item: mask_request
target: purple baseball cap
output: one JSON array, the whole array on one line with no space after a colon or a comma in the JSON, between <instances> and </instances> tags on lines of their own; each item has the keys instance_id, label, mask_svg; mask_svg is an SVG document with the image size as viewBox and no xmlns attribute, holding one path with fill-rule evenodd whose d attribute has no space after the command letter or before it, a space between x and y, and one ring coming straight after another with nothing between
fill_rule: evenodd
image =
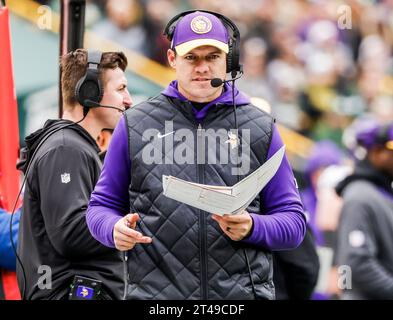
<instances>
[{"instance_id":1,"label":"purple baseball cap","mask_svg":"<svg viewBox=\"0 0 393 320\"><path fill-rule=\"evenodd\" d=\"M356 139L359 144L364 147L368 150L377 145L384 145L388 149L393 150L393 122L383 125L375 121L370 122L362 128L359 128L356 134Z\"/></svg>"},{"instance_id":2,"label":"purple baseball cap","mask_svg":"<svg viewBox=\"0 0 393 320\"><path fill-rule=\"evenodd\" d=\"M174 33L171 45L171 48L175 48L178 55L183 56L195 48L198 47L207 45L216 47L226 53L229 53L228 39L229 41L228 32L225 26L219 18L209 13L197 11L184 16L177 24Z\"/></svg>"}]
</instances>

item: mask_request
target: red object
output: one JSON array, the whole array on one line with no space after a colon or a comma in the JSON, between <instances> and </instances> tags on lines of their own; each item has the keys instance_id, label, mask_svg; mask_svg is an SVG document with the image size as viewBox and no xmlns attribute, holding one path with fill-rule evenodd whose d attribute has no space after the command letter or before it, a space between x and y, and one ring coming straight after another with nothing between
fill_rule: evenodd
<instances>
[{"instance_id":1,"label":"red object","mask_svg":"<svg viewBox=\"0 0 393 320\"><path fill-rule=\"evenodd\" d=\"M18 113L16 95L13 76L9 20L9 12L7 7L0 7L0 194L2 207L8 211L12 211L14 203L19 190L19 173L16 168L16 162L18 157L19 145ZM20 299L20 296L15 273L2 270L0 270L6 299L10 299L15 300Z\"/></svg>"},{"instance_id":2,"label":"red object","mask_svg":"<svg viewBox=\"0 0 393 320\"><path fill-rule=\"evenodd\" d=\"M2 278L3 286L4 291L6 300L20 300L21 298L17 282L17 280L15 272L8 271L4 270L1 270L1 274Z\"/></svg>"},{"instance_id":3,"label":"red object","mask_svg":"<svg viewBox=\"0 0 393 320\"><path fill-rule=\"evenodd\" d=\"M10 32L9 25L9 15L8 8L4 7L0 9L0 191L2 198L3 207L8 211L12 211L13 205L19 190L19 173L16 167L19 149L19 140L18 117L17 101L13 75L11 52Z\"/></svg>"}]
</instances>

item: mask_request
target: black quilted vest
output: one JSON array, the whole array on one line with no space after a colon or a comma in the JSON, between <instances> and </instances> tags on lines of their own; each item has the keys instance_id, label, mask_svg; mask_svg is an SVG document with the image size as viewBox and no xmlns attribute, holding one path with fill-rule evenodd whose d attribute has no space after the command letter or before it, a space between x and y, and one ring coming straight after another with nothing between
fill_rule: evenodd
<instances>
[{"instance_id":1,"label":"black quilted vest","mask_svg":"<svg viewBox=\"0 0 393 320\"><path fill-rule=\"evenodd\" d=\"M222 141L228 139L227 130L235 128L233 110L231 106L218 104L212 107L200 126L196 121L190 103L160 95L127 110L126 115L128 128L132 178L129 190L131 212L138 212L141 218L136 229L153 238L153 243L145 245L136 245L128 254L129 282L127 299L274 299L274 287L272 279L272 258L270 252L262 248L239 242L233 241L225 235L208 213L165 197L162 192L162 175L171 175L188 181L206 184L233 186L239 178L230 171L236 166L236 161L228 160L228 164L216 164L206 159L216 155L218 159L224 147L233 155L238 148L232 149ZM250 169L246 175L251 173L266 161L272 134L273 117L251 105L242 105L237 108L237 119L239 130L249 129ZM155 144L155 161L150 165L145 156L152 147L150 140L154 135L157 142L157 134L165 135L165 121L172 121L174 133L161 139L162 146ZM225 135L221 141L217 139L217 144L205 143L203 151L201 141L201 129L205 131L205 142L212 129ZM249 207L248 212L263 212L263 199L257 197ZM173 149L176 156L200 149L191 157L183 157L184 161L172 161ZM244 251L246 250L256 291L257 298L253 292ZM183 137L183 141L176 141L176 137L185 130L193 134ZM202 160L204 150L205 161Z\"/></svg>"}]
</instances>

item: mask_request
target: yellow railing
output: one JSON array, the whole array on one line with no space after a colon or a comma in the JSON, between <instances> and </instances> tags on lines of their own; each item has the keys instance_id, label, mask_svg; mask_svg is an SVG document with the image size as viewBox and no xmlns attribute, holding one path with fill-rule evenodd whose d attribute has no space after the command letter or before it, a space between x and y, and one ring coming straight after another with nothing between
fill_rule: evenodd
<instances>
[{"instance_id":1,"label":"yellow railing","mask_svg":"<svg viewBox=\"0 0 393 320\"><path fill-rule=\"evenodd\" d=\"M314 143L314 141L296 132L283 126L278 124L278 129L282 138L282 139L286 146L287 150L303 158L308 158L308 156Z\"/></svg>"}]
</instances>

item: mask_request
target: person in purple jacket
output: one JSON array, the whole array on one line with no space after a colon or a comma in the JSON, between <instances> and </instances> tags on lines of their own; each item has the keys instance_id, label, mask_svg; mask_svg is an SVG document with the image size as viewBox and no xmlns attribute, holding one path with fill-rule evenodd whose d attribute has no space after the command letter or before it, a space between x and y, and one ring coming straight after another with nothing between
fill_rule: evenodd
<instances>
[{"instance_id":1,"label":"person in purple jacket","mask_svg":"<svg viewBox=\"0 0 393 320\"><path fill-rule=\"evenodd\" d=\"M198 10L181 13L168 23L165 32L172 45L167 53L169 63L176 73L176 80L157 96L126 111L115 130L106 157L102 173L91 197L86 217L88 226L93 236L104 245L127 251L128 281L125 297L131 299L275 299L275 293L273 280L272 251L295 248L303 241L306 228L305 217L293 173L285 156L275 175L245 211L236 215L214 215L163 196L162 175L170 175L192 182L212 185L231 186L250 174L268 160L283 144L272 117L250 103L250 99L233 86L223 81L229 72L233 79L241 70L239 63L239 30L229 19L216 13Z\"/></svg>"},{"instance_id":2,"label":"person in purple jacket","mask_svg":"<svg viewBox=\"0 0 393 320\"><path fill-rule=\"evenodd\" d=\"M312 149L307 161L305 168L305 175L307 186L300 194L306 211L306 215L308 218L308 223L314 235L317 245L322 246L327 244L326 240L330 245L331 241L332 234L327 232L325 233L317 227L317 220L317 188L318 180L323 170L332 165L338 165L343 163L344 157L342 152L334 142L328 140L324 140L316 143ZM324 238L328 235L328 239Z\"/></svg>"}]
</instances>

